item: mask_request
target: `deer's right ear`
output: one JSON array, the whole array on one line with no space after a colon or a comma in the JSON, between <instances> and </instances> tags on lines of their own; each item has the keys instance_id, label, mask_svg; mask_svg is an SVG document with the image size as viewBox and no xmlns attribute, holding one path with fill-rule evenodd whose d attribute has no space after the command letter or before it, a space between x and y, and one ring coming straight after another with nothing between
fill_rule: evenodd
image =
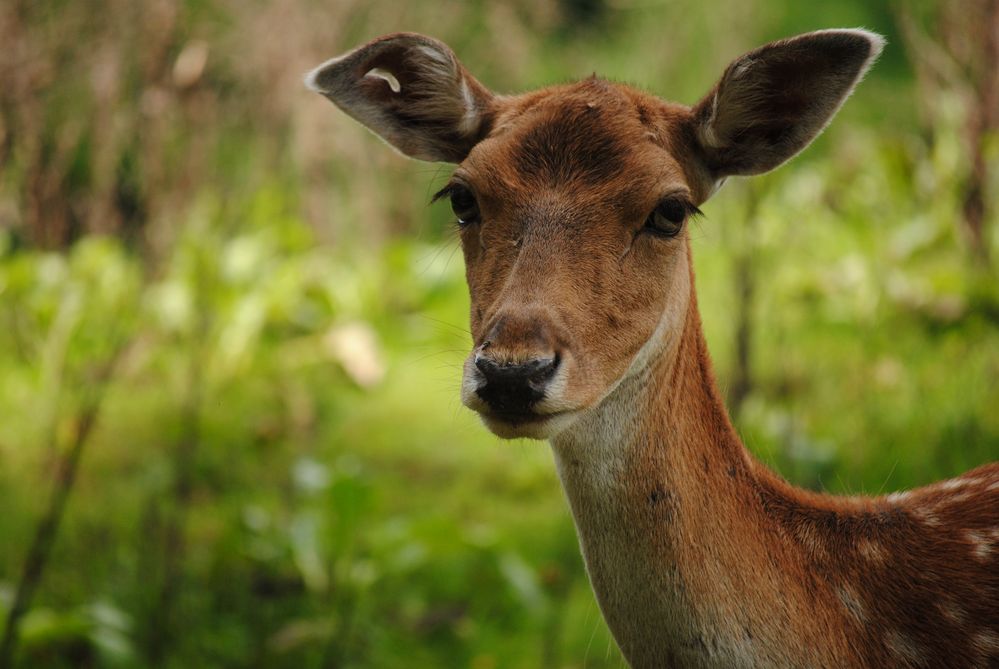
<instances>
[{"instance_id":1,"label":"deer's right ear","mask_svg":"<svg viewBox=\"0 0 999 669\"><path fill-rule=\"evenodd\" d=\"M341 56L327 61L306 75L305 82L308 87L330 99L336 106L367 127L405 155L425 161L461 162L469 152L488 132L494 96L470 75L447 45L420 34L398 33L379 38Z\"/></svg>"}]
</instances>

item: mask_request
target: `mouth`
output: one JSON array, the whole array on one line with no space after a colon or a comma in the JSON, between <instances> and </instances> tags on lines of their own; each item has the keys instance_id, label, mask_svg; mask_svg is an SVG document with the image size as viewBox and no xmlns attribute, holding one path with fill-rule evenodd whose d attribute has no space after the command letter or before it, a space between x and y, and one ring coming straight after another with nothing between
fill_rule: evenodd
<instances>
[{"instance_id":1,"label":"mouth","mask_svg":"<svg viewBox=\"0 0 999 669\"><path fill-rule=\"evenodd\" d=\"M574 420L576 411L561 411L544 414L532 412L501 412L490 409L477 410L485 425L495 434L503 438L516 438L547 439L560 432Z\"/></svg>"},{"instance_id":2,"label":"mouth","mask_svg":"<svg viewBox=\"0 0 999 669\"><path fill-rule=\"evenodd\" d=\"M540 423L560 415L565 412L559 412L548 414L539 414L531 411L523 412L497 411L495 410L488 410L481 412L483 417L498 421L507 423L514 426L526 424Z\"/></svg>"}]
</instances>

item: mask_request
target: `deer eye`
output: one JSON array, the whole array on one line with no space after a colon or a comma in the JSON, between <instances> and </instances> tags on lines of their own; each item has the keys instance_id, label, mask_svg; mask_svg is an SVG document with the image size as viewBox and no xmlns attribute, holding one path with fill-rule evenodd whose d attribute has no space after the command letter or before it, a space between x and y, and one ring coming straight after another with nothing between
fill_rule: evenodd
<instances>
[{"instance_id":1,"label":"deer eye","mask_svg":"<svg viewBox=\"0 0 999 669\"><path fill-rule=\"evenodd\" d=\"M660 202L647 218L643 230L659 236L670 238L675 237L681 232L684 223L689 215L701 213L698 209L685 200L675 197L668 197Z\"/></svg>"},{"instance_id":2,"label":"deer eye","mask_svg":"<svg viewBox=\"0 0 999 669\"><path fill-rule=\"evenodd\" d=\"M452 210L457 218L459 226L463 227L471 224L479 222L480 216L478 204L474 195L468 188L459 184L454 184L449 188L449 192Z\"/></svg>"}]
</instances>

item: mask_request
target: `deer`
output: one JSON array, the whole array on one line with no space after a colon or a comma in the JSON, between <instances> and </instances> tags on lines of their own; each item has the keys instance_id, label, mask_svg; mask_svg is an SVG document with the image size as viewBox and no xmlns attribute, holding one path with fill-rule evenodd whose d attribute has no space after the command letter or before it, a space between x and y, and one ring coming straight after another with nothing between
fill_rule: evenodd
<instances>
[{"instance_id":1,"label":"deer","mask_svg":"<svg viewBox=\"0 0 999 669\"><path fill-rule=\"evenodd\" d=\"M885 39L864 29L830 29L775 41L735 58L700 102L688 107L597 76L517 95L495 94L474 78L446 44L415 32L386 35L321 64L306 76L306 84L409 158L458 166L434 199L448 199L456 217L470 298L471 350L462 367L461 400L499 437L547 440L574 521L588 577L603 617L631 667L999 667L999 463L985 464L961 476L916 489L877 496L837 496L793 487L750 454L735 431L716 384L697 304L688 223L728 177L766 173L799 153L820 134L881 53Z\"/></svg>"}]
</instances>

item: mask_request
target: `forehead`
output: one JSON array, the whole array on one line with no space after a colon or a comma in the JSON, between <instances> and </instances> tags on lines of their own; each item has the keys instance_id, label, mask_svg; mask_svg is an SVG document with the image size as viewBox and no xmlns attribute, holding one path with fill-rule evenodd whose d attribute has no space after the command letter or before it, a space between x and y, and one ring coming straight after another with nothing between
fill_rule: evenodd
<instances>
[{"instance_id":1,"label":"forehead","mask_svg":"<svg viewBox=\"0 0 999 669\"><path fill-rule=\"evenodd\" d=\"M581 82L547 89L507 100L497 115L490 135L472 151L463 167L509 188L546 189L649 189L659 182L684 182L684 176L675 154L682 150L674 133L687 108L669 104L619 84L592 78Z\"/></svg>"}]
</instances>

